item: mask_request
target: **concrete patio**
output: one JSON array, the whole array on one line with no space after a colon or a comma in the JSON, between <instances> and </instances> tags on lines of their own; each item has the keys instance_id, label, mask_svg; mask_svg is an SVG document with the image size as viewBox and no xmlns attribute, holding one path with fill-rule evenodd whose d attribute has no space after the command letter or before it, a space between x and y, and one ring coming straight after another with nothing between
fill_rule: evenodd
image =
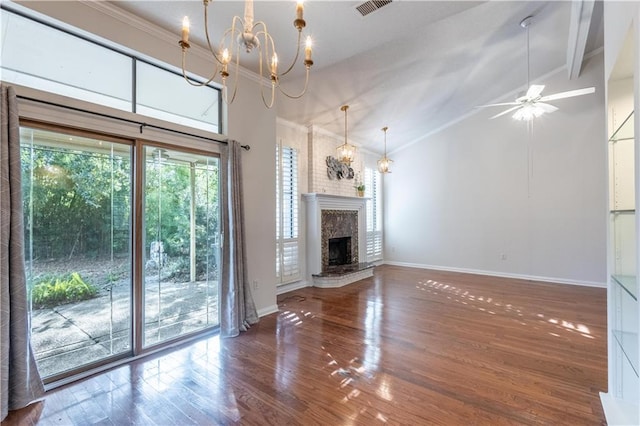
<instances>
[{"instance_id":1,"label":"concrete patio","mask_svg":"<svg viewBox=\"0 0 640 426\"><path fill-rule=\"evenodd\" d=\"M110 288L103 288L98 297L89 300L61 305L52 308L32 310L32 332L31 341L41 375L45 377L131 350L132 299L130 287L127 282L121 282ZM151 276L147 281L144 294L145 301L144 342L147 347L174 337L218 324L218 281L174 282L159 282Z\"/></svg>"}]
</instances>

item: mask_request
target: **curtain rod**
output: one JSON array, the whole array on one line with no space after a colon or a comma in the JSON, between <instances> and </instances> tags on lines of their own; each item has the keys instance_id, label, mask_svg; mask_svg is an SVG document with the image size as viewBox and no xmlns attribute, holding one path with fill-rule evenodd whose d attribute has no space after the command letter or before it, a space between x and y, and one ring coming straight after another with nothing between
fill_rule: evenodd
<instances>
[{"instance_id":1,"label":"curtain rod","mask_svg":"<svg viewBox=\"0 0 640 426\"><path fill-rule=\"evenodd\" d=\"M90 111L71 106L20 95L16 95L17 98L56 107L64 108L78 112L85 113L128 123L138 125L141 134L143 133L143 129L147 127L177 134L206 140L228 145L229 140L221 140L204 136L194 134L161 126L156 125L116 116L104 113ZM250 150L250 145L241 145L242 148L248 151Z\"/></svg>"}]
</instances>

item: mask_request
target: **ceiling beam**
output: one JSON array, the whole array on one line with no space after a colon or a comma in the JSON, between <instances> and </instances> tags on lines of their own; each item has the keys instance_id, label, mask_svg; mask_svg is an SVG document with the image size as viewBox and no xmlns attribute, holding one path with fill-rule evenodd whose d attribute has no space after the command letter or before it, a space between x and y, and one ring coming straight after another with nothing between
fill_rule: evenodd
<instances>
[{"instance_id":1,"label":"ceiling beam","mask_svg":"<svg viewBox=\"0 0 640 426\"><path fill-rule=\"evenodd\" d=\"M572 0L569 32L567 54L567 67L569 79L577 78L580 74L582 64L591 21L595 4L595 0Z\"/></svg>"}]
</instances>

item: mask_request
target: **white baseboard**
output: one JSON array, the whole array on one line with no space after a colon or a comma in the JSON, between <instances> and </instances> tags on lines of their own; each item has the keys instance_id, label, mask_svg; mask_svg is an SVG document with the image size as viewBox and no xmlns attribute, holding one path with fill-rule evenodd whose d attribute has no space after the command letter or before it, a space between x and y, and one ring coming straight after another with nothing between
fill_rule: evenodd
<instances>
[{"instance_id":1,"label":"white baseboard","mask_svg":"<svg viewBox=\"0 0 640 426\"><path fill-rule=\"evenodd\" d=\"M281 285L276 288L276 294L279 295L295 290L307 287L311 286L310 285L306 280L300 280L302 281L298 281L285 284Z\"/></svg>"},{"instance_id":2,"label":"white baseboard","mask_svg":"<svg viewBox=\"0 0 640 426\"><path fill-rule=\"evenodd\" d=\"M390 261L385 261L386 265L401 266L424 269L430 269L442 271L456 272L480 275L526 280L563 284L593 287L606 288L607 284L604 282L582 281L531 275L519 274L491 271L464 268L450 267L413 263Z\"/></svg>"},{"instance_id":3,"label":"white baseboard","mask_svg":"<svg viewBox=\"0 0 640 426\"><path fill-rule=\"evenodd\" d=\"M260 309L257 312L259 317L263 317L279 311L279 309L277 305L273 305L268 307Z\"/></svg>"},{"instance_id":4,"label":"white baseboard","mask_svg":"<svg viewBox=\"0 0 640 426\"><path fill-rule=\"evenodd\" d=\"M278 295L299 289L304 288L309 286L308 282L304 280L281 285L276 288L276 294ZM273 305L268 307L264 308L258 310L258 316L261 317L266 316L279 311L278 305Z\"/></svg>"}]
</instances>

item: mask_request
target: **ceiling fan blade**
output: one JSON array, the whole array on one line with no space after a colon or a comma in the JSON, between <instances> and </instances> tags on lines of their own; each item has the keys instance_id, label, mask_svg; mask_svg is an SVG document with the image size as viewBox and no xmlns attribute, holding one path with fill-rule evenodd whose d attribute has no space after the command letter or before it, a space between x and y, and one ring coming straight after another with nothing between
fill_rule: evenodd
<instances>
[{"instance_id":1,"label":"ceiling fan blade","mask_svg":"<svg viewBox=\"0 0 640 426\"><path fill-rule=\"evenodd\" d=\"M558 110L558 108L552 105L546 103L540 102L535 102L534 106L541 108L544 112L545 113L551 113Z\"/></svg>"},{"instance_id":2,"label":"ceiling fan blade","mask_svg":"<svg viewBox=\"0 0 640 426\"><path fill-rule=\"evenodd\" d=\"M545 87L544 85L531 85L528 90L526 94L526 98L531 99L538 97L541 94Z\"/></svg>"},{"instance_id":3,"label":"ceiling fan blade","mask_svg":"<svg viewBox=\"0 0 640 426\"><path fill-rule=\"evenodd\" d=\"M517 105L493 116L491 117L490 118L490 119L494 119L504 115L519 108L521 108L521 105Z\"/></svg>"},{"instance_id":4,"label":"ceiling fan blade","mask_svg":"<svg viewBox=\"0 0 640 426\"><path fill-rule=\"evenodd\" d=\"M496 106L507 106L520 105L520 102L507 102L503 103L498 103L482 105L476 106L475 108L493 107Z\"/></svg>"},{"instance_id":5,"label":"ceiling fan blade","mask_svg":"<svg viewBox=\"0 0 640 426\"><path fill-rule=\"evenodd\" d=\"M540 98L540 101L550 101L560 99L577 96L593 93L595 92L595 87L589 87L591 88L586 88L569 91L548 95Z\"/></svg>"}]
</instances>

